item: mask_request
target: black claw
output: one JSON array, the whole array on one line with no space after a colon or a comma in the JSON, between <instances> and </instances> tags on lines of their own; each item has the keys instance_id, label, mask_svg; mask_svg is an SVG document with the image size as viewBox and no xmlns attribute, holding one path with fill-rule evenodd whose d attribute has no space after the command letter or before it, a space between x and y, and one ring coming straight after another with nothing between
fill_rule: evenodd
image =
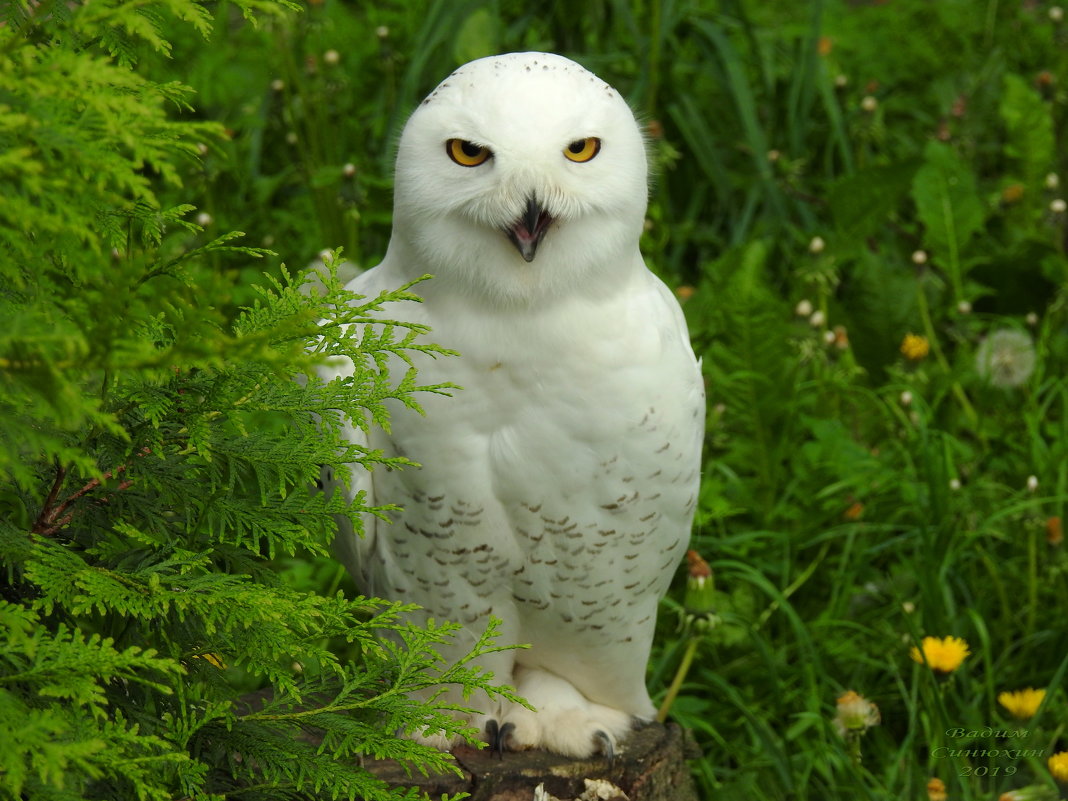
<instances>
[{"instance_id":1,"label":"black claw","mask_svg":"<svg viewBox=\"0 0 1068 801\"><path fill-rule=\"evenodd\" d=\"M514 723L508 722L500 726L494 748L500 759L503 759L507 738L515 728Z\"/></svg>"},{"instance_id":2,"label":"black claw","mask_svg":"<svg viewBox=\"0 0 1068 801\"><path fill-rule=\"evenodd\" d=\"M610 765L614 763L615 757L615 749L612 739L603 731L598 730L594 734L594 738L600 742L602 747L601 749L608 761Z\"/></svg>"}]
</instances>

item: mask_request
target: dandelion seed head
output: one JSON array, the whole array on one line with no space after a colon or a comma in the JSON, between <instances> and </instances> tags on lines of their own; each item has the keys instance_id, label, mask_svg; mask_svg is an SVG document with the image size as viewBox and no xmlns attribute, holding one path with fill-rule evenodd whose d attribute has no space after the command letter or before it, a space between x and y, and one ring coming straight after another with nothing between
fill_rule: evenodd
<instances>
[{"instance_id":1,"label":"dandelion seed head","mask_svg":"<svg viewBox=\"0 0 1068 801\"><path fill-rule=\"evenodd\" d=\"M1050 20L1055 23L1060 23L1064 17L1064 11L1062 7L1058 6L1051 6L1048 11L1048 15Z\"/></svg>"},{"instance_id":2,"label":"dandelion seed head","mask_svg":"<svg viewBox=\"0 0 1068 801\"><path fill-rule=\"evenodd\" d=\"M958 301L957 308L958 312L963 315L970 314L972 310L972 305L969 301L965 300Z\"/></svg>"},{"instance_id":3,"label":"dandelion seed head","mask_svg":"<svg viewBox=\"0 0 1068 801\"><path fill-rule=\"evenodd\" d=\"M908 390L903 390L900 395L900 401L901 405L906 407L911 406L913 400L913 396L912 392Z\"/></svg>"},{"instance_id":4,"label":"dandelion seed head","mask_svg":"<svg viewBox=\"0 0 1068 801\"><path fill-rule=\"evenodd\" d=\"M1061 214L1068 210L1068 203L1062 198L1057 198L1052 200L1049 205L1050 211L1056 214Z\"/></svg>"},{"instance_id":5,"label":"dandelion seed head","mask_svg":"<svg viewBox=\"0 0 1068 801\"><path fill-rule=\"evenodd\" d=\"M832 722L836 731L844 738L861 736L865 731L881 722L881 716L876 704L868 700L853 690L849 690L837 699L837 710L836 715Z\"/></svg>"},{"instance_id":6,"label":"dandelion seed head","mask_svg":"<svg viewBox=\"0 0 1068 801\"><path fill-rule=\"evenodd\" d=\"M329 49L323 55L323 62L329 65L336 65L340 59L340 55L337 50Z\"/></svg>"},{"instance_id":7,"label":"dandelion seed head","mask_svg":"<svg viewBox=\"0 0 1068 801\"><path fill-rule=\"evenodd\" d=\"M957 478L953 478L949 480L949 486L950 490L955 492L960 490L962 485L960 480Z\"/></svg>"},{"instance_id":8,"label":"dandelion seed head","mask_svg":"<svg viewBox=\"0 0 1068 801\"><path fill-rule=\"evenodd\" d=\"M346 163L342 168L342 172L344 176L349 178L354 177L357 171L356 166L352 163Z\"/></svg>"},{"instance_id":9,"label":"dandelion seed head","mask_svg":"<svg viewBox=\"0 0 1068 801\"><path fill-rule=\"evenodd\" d=\"M810 253L814 254L818 254L824 251L825 247L825 240L819 236L814 236L810 241L808 247Z\"/></svg>"},{"instance_id":10,"label":"dandelion seed head","mask_svg":"<svg viewBox=\"0 0 1068 801\"><path fill-rule=\"evenodd\" d=\"M1038 478L1034 475L1030 475L1026 481L1026 487L1029 492L1036 492L1039 486L1039 482Z\"/></svg>"},{"instance_id":11,"label":"dandelion seed head","mask_svg":"<svg viewBox=\"0 0 1068 801\"><path fill-rule=\"evenodd\" d=\"M866 112L874 112L878 106L878 101L873 95L866 95L861 101L861 108Z\"/></svg>"},{"instance_id":12,"label":"dandelion seed head","mask_svg":"<svg viewBox=\"0 0 1068 801\"><path fill-rule=\"evenodd\" d=\"M196 223L202 227L207 227L213 223L213 217L209 213L201 211L203 212L198 213L196 217Z\"/></svg>"},{"instance_id":13,"label":"dandelion seed head","mask_svg":"<svg viewBox=\"0 0 1068 801\"><path fill-rule=\"evenodd\" d=\"M927 264L928 256L925 250L920 249L913 252L911 258L914 264L919 265Z\"/></svg>"},{"instance_id":14,"label":"dandelion seed head","mask_svg":"<svg viewBox=\"0 0 1068 801\"><path fill-rule=\"evenodd\" d=\"M1014 329L1001 329L988 335L976 350L975 359L976 369L980 376L990 384L1000 387L1014 387L1023 384L1031 375L1035 366L1036 357L1031 336L1025 332Z\"/></svg>"},{"instance_id":15,"label":"dandelion seed head","mask_svg":"<svg viewBox=\"0 0 1068 801\"><path fill-rule=\"evenodd\" d=\"M821 327L826 321L826 317L822 310L816 310L809 316L809 324L813 327Z\"/></svg>"},{"instance_id":16,"label":"dandelion seed head","mask_svg":"<svg viewBox=\"0 0 1068 801\"><path fill-rule=\"evenodd\" d=\"M808 299L802 299L797 304L795 308L795 314L802 317L807 317L811 315L813 311L813 305Z\"/></svg>"},{"instance_id":17,"label":"dandelion seed head","mask_svg":"<svg viewBox=\"0 0 1068 801\"><path fill-rule=\"evenodd\" d=\"M277 92L281 92L285 87L285 82L281 79L277 79L272 80L270 86L273 91Z\"/></svg>"}]
</instances>

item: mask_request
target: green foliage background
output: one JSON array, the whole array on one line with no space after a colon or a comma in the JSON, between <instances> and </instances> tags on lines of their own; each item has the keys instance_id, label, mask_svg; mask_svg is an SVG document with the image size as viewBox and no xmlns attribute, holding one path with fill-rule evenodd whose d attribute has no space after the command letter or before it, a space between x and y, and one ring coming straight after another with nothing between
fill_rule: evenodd
<instances>
[{"instance_id":1,"label":"green foliage background","mask_svg":"<svg viewBox=\"0 0 1068 801\"><path fill-rule=\"evenodd\" d=\"M144 784L167 798L270 785L291 793L357 793L308 756L307 774L257 776L223 756L222 734L272 738L232 705L237 693L265 679L286 692L307 682L419 681L369 645L370 629L393 626L392 610L332 595L340 578L325 555L329 518L302 493L317 464L343 461L335 434L316 439L300 410L354 409L354 396L288 385L314 321L340 301L337 284L326 298L303 298L277 265L317 263L319 251L340 246L357 267L374 266L389 240L393 142L410 108L459 63L496 52L543 48L575 58L623 91L647 126L655 172L644 248L649 264L679 291L709 383L707 459L694 543L714 567L719 625L701 638L672 715L693 729L705 755L692 764L704 798L923 798L933 777L956 799L1063 798L1046 758L1067 748L1068 558L1058 536L1068 489L1067 165L1068 24L1054 3L630 0L586 3L449 0L411 3L317 2L292 13L268 4L123 3L17 3L0 32L0 252L2 256L0 468L5 470L3 548L10 641L0 656L0 726L27 720L0 787L32 797L123 797ZM288 627L274 645L249 643L254 619L179 612L196 581L229 604L242 591L273 599L241 608L253 616L315 607L323 628ZM683 577L665 605L649 686L662 697L694 635L678 626ZM850 742L834 731L835 699L851 688L878 704L883 722ZM926 635L964 637L972 655L945 676L908 657ZM94 672L32 673L50 648L93 655ZM1048 690L1035 716L1013 721L996 696L1028 686ZM1027 336L1031 347L999 351L994 374L979 365L1003 328ZM57 760L65 760L87 789L60 796ZM367 730L347 729L332 742L351 753ZM924 337L929 352L900 350L908 333ZM129 714L148 697L152 725ZM411 633L419 654L439 635ZM352 708L364 723L385 707ZM432 710L394 712L410 722Z\"/></svg>"}]
</instances>

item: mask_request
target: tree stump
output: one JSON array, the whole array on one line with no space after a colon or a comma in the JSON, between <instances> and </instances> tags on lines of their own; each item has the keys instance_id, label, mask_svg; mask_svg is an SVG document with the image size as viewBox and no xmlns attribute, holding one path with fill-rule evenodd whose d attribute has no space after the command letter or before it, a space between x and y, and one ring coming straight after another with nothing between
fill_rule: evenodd
<instances>
[{"instance_id":1,"label":"tree stump","mask_svg":"<svg viewBox=\"0 0 1068 801\"><path fill-rule=\"evenodd\" d=\"M684 731L678 725L650 723L631 733L613 760L601 757L574 759L541 751L507 752L501 756L468 747L456 748L452 754L465 776L461 777L451 773L424 777L407 775L399 765L389 760L366 760L363 766L392 787L417 787L432 798L448 793L468 792L472 801L576 801L697 801L696 791L686 763L688 745Z\"/></svg>"}]
</instances>

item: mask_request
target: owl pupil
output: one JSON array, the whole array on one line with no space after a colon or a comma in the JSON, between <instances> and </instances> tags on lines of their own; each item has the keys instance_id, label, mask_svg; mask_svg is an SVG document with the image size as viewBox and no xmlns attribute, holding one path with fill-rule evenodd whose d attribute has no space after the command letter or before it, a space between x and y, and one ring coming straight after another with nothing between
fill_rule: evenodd
<instances>
[{"instance_id":1,"label":"owl pupil","mask_svg":"<svg viewBox=\"0 0 1068 801\"><path fill-rule=\"evenodd\" d=\"M568 146L569 151L574 154L579 154L584 149L585 145L585 141L581 140L576 140Z\"/></svg>"},{"instance_id":2,"label":"owl pupil","mask_svg":"<svg viewBox=\"0 0 1068 801\"><path fill-rule=\"evenodd\" d=\"M474 158L480 155L483 149L482 147L466 141L463 141L460 146L464 154L470 158Z\"/></svg>"}]
</instances>

